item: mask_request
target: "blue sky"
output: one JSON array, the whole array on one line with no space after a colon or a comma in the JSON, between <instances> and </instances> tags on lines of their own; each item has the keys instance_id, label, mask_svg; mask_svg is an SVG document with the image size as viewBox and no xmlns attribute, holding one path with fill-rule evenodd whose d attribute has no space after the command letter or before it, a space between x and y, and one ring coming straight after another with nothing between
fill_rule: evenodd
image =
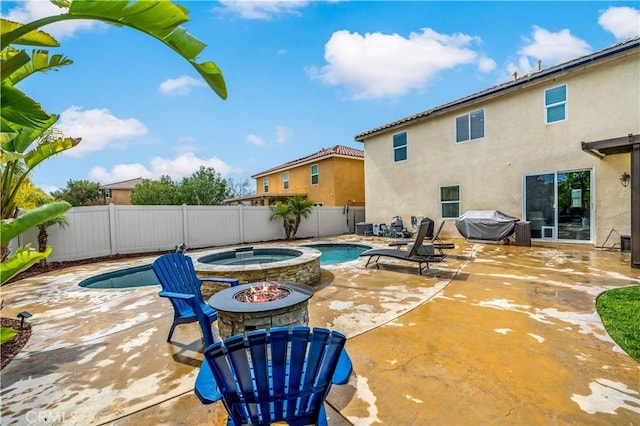
<instances>
[{"instance_id":1,"label":"blue sky","mask_svg":"<svg viewBox=\"0 0 640 426\"><path fill-rule=\"evenodd\" d=\"M496 2L374 1L175 1L187 7L191 21L183 27L207 44L198 61L212 60L222 69L228 89L228 100L221 100L202 82L192 67L160 42L127 28L117 28L90 21L75 21L43 27L62 44L56 51L73 60L75 64L47 74L33 75L17 87L42 104L47 112L61 114L57 126L67 136L83 138L78 146L43 163L30 175L35 184L48 192L66 186L67 181L85 179L106 184L139 177L156 179L165 174L178 181L203 166L212 167L223 176L242 181L264 170L338 144L362 149L363 145L353 140L356 134L509 80L514 70L521 74L535 69L538 59L544 68L593 52L640 33L640 11L637 1ZM2 17L23 23L60 12L46 0L16 2L1 1Z\"/></svg>"}]
</instances>

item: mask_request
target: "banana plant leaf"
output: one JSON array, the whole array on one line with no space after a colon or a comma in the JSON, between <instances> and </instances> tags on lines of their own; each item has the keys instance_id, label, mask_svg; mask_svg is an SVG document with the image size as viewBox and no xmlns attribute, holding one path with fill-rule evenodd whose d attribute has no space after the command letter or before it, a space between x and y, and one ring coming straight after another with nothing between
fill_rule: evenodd
<instances>
[{"instance_id":1,"label":"banana plant leaf","mask_svg":"<svg viewBox=\"0 0 640 426\"><path fill-rule=\"evenodd\" d=\"M47 50L34 49L30 58L24 51L20 51L16 56L22 54L26 56L27 60L25 63L23 59L19 60L22 64L16 69L7 74L3 71L3 76L7 75L7 79L2 79L15 86L19 82L30 75L36 72L45 72L57 69L61 67L73 64L74 62L61 54L55 54L50 56ZM3 61L3 67L5 62Z\"/></svg>"},{"instance_id":2,"label":"banana plant leaf","mask_svg":"<svg viewBox=\"0 0 640 426\"><path fill-rule=\"evenodd\" d=\"M14 255L8 258L0 264L0 286L18 274L28 269L32 266L41 261L46 259L53 251L53 247L47 247L45 252L32 251L29 243L27 246L18 249Z\"/></svg>"},{"instance_id":3,"label":"banana plant leaf","mask_svg":"<svg viewBox=\"0 0 640 426\"><path fill-rule=\"evenodd\" d=\"M71 204L61 201L46 204L33 210L30 210L14 219L10 220L3 220L0 226L0 240L2 245L10 241L22 233L35 226L62 214L71 208Z\"/></svg>"},{"instance_id":4,"label":"banana plant leaf","mask_svg":"<svg viewBox=\"0 0 640 426\"><path fill-rule=\"evenodd\" d=\"M58 138L56 140L39 144L36 148L28 152L25 156L25 163L29 169L32 169L40 163L50 157L61 152L72 148L79 144L82 138Z\"/></svg>"},{"instance_id":5,"label":"banana plant leaf","mask_svg":"<svg viewBox=\"0 0 640 426\"><path fill-rule=\"evenodd\" d=\"M68 13L43 18L15 28L1 35L0 45L3 49L19 40L28 37L30 33L45 25L71 19L93 19L119 26L125 26L139 30L161 41L188 61L220 98L227 99L226 85L220 69L212 62L196 63L196 56L201 53L206 45L190 34L180 25L189 21L187 9L170 1L162 0L151 0L131 2L127 0L99 1L82 0L72 0L69 6Z\"/></svg>"},{"instance_id":6,"label":"banana plant leaf","mask_svg":"<svg viewBox=\"0 0 640 426\"><path fill-rule=\"evenodd\" d=\"M60 47L59 43L51 36L47 33L39 30L32 30L10 42L13 44L46 47ZM5 35L24 25L22 24L4 19L0 19L0 38L4 38ZM2 49L6 47L3 42Z\"/></svg>"},{"instance_id":7,"label":"banana plant leaf","mask_svg":"<svg viewBox=\"0 0 640 426\"><path fill-rule=\"evenodd\" d=\"M39 137L56 123L59 118L57 114L52 114L48 120L36 128L23 126L19 128L17 132L11 134L3 133L1 135L0 141L2 149L6 152L24 153Z\"/></svg>"},{"instance_id":8,"label":"banana plant leaf","mask_svg":"<svg viewBox=\"0 0 640 426\"><path fill-rule=\"evenodd\" d=\"M44 112L39 104L28 97L22 92L11 85L3 81L0 87L0 101L1 109L0 113L2 120L1 127L1 132L15 132L19 129L15 125L19 126L36 127L42 126L50 117L46 112Z\"/></svg>"},{"instance_id":9,"label":"banana plant leaf","mask_svg":"<svg viewBox=\"0 0 640 426\"><path fill-rule=\"evenodd\" d=\"M11 340L12 339L18 334L18 331L14 329L10 328L0 328L0 344L4 343Z\"/></svg>"}]
</instances>

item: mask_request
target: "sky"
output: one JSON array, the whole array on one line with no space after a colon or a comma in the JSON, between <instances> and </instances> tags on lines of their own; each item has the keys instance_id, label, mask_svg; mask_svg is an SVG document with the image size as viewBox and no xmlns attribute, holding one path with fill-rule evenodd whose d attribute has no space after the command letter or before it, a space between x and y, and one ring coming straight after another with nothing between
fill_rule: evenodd
<instances>
[{"instance_id":1,"label":"sky","mask_svg":"<svg viewBox=\"0 0 640 426\"><path fill-rule=\"evenodd\" d=\"M187 62L162 43L137 31L86 20L53 24L41 28L59 40L61 46L49 52L63 54L75 63L55 71L33 75L16 85L49 113L61 115L56 127L68 137L82 137L81 144L42 163L30 175L34 184L47 192L65 188L69 180L86 180L107 184L135 178L159 179L163 174L178 182L203 166L211 167L223 177L256 185L251 175L335 145L364 149L354 138L358 134L512 79L513 71L523 74L536 69L538 59L543 69L597 51L640 33L640 9L637 1L541 1L531 2L443 1L173 1L188 8L190 20L182 26L206 45L197 62L212 61L221 69L229 92L226 101L218 97ZM1 17L22 23L61 12L47 0L1 1Z\"/></svg>"}]
</instances>

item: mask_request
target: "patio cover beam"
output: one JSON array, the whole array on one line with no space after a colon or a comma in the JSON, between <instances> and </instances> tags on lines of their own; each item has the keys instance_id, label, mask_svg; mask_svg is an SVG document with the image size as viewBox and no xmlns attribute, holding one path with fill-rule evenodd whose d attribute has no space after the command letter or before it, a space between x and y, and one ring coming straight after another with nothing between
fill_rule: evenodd
<instances>
[{"instance_id":1,"label":"patio cover beam","mask_svg":"<svg viewBox=\"0 0 640 426\"><path fill-rule=\"evenodd\" d=\"M624 154L630 153L631 193L631 267L636 268L640 268L640 135L629 134L625 137L621 137L591 142L582 142L582 150L601 159L607 155Z\"/></svg>"}]
</instances>

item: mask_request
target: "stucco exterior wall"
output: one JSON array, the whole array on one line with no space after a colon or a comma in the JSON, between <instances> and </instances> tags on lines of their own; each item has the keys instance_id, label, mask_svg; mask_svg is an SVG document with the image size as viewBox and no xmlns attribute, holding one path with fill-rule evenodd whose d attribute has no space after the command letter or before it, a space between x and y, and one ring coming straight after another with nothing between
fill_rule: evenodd
<instances>
[{"instance_id":1,"label":"stucco exterior wall","mask_svg":"<svg viewBox=\"0 0 640 426\"><path fill-rule=\"evenodd\" d=\"M109 192L111 192L111 197L107 201L114 204L121 205L131 205L131 190L125 190L113 189Z\"/></svg>"},{"instance_id":2,"label":"stucco exterior wall","mask_svg":"<svg viewBox=\"0 0 640 426\"><path fill-rule=\"evenodd\" d=\"M446 185L460 185L460 213L470 210L498 210L523 218L523 177L528 174L585 169L593 170L592 217L595 221L594 244L601 244L613 228L620 233L628 233L630 229L630 190L621 186L618 177L630 168L630 154L609 156L601 160L582 151L580 143L625 136L640 131L640 53L636 52L556 74L551 78L516 87L455 110L442 113L366 139L364 145L366 170L365 181L367 222L388 223L393 216L400 215L407 224L411 216L427 216L440 221L439 187ZM485 138L464 143L455 143L455 117L484 107ZM567 84L567 120L545 125L544 90ZM392 136L406 130L408 159L403 162L393 163ZM446 236L460 236L452 220L448 220L442 233Z\"/></svg>"},{"instance_id":3,"label":"stucco exterior wall","mask_svg":"<svg viewBox=\"0 0 640 426\"><path fill-rule=\"evenodd\" d=\"M307 194L307 199L325 206L339 206L346 205L348 200L355 200L363 206L364 198L364 161L360 159L353 159L336 156L332 156L291 168L274 172L266 176L269 180L269 193L303 193ZM311 169L312 165L318 165L318 184L311 185ZM256 181L256 194L264 194L263 177L258 177ZM289 187L286 191L283 186L283 172L289 172Z\"/></svg>"},{"instance_id":4,"label":"stucco exterior wall","mask_svg":"<svg viewBox=\"0 0 640 426\"><path fill-rule=\"evenodd\" d=\"M364 205L365 200L364 177L364 161L345 158L343 157L334 157L334 164L335 188L334 206L349 205Z\"/></svg>"}]
</instances>

